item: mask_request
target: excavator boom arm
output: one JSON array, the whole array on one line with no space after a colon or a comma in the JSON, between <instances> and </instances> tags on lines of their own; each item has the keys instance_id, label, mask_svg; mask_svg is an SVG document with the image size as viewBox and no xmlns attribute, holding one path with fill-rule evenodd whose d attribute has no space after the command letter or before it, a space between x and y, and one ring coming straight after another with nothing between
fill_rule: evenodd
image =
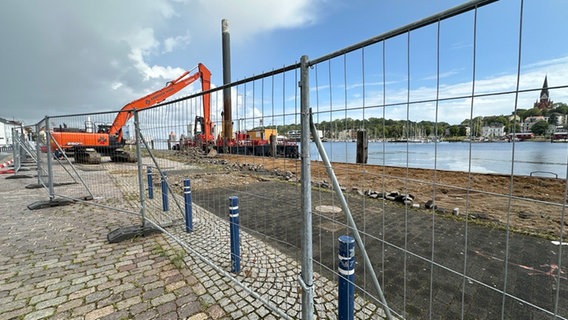
<instances>
[{"instance_id":1,"label":"excavator boom arm","mask_svg":"<svg viewBox=\"0 0 568 320\"><path fill-rule=\"evenodd\" d=\"M194 74L188 77L185 76L190 73L190 71L186 71L178 78L170 82L163 88L131 102L124 106L118 114L109 130L109 135L118 135L120 141L122 138L122 133L121 129L133 115L130 111L135 110L139 111L150 107L163 101L195 81L200 77L202 81L202 90L207 92L210 88L210 81L211 73L201 62L198 66L198 71ZM210 106L210 94L208 93L203 96L204 101L203 104L204 108L209 114Z\"/></svg>"}]
</instances>

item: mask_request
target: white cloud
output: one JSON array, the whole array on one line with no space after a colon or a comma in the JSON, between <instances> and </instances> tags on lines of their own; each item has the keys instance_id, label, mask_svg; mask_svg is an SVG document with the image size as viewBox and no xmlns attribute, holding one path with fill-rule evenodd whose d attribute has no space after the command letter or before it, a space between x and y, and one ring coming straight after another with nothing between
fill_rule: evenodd
<instances>
[{"instance_id":1,"label":"white cloud","mask_svg":"<svg viewBox=\"0 0 568 320\"><path fill-rule=\"evenodd\" d=\"M0 18L3 24L0 34L4 44L0 50L0 68L9 83L1 89L5 104L1 108L0 116L22 120L27 123L35 122L47 114L51 115L117 109L125 103L157 89L212 53L220 47L220 21L224 18L231 19L230 27L240 35L232 43L236 43L242 39L253 39L254 35L276 29L295 27L315 21L315 3L307 0L275 1L254 0L240 1L202 1L198 0L176 1L161 0L147 1L126 0L122 1L103 0L99 1L25 1L9 0L4 2Z\"/></svg>"},{"instance_id":2,"label":"white cloud","mask_svg":"<svg viewBox=\"0 0 568 320\"><path fill-rule=\"evenodd\" d=\"M182 47L190 43L190 39L191 39L189 32L185 32L187 33L183 36L179 36L171 37L166 38L163 42L163 46L164 48L162 52L166 53L174 51L177 47Z\"/></svg>"},{"instance_id":3,"label":"white cloud","mask_svg":"<svg viewBox=\"0 0 568 320\"><path fill-rule=\"evenodd\" d=\"M517 96L517 74L504 74L481 79L476 79L474 88L471 81L461 82L452 82L451 78L441 77L438 107L436 111L436 92L435 81L432 86L424 86L410 91L410 103L407 110L407 93L406 82L397 83L393 82L387 87L385 115L386 119L404 120L408 118L412 121L436 121L447 122L451 124L458 124L471 117L501 115L511 115L515 109L530 109L538 98L545 76L548 76L548 87L563 86L567 83L564 75L568 73L568 56L551 60L537 62L523 67L519 79L519 92ZM363 98L357 88L363 87L361 83L349 83L347 90L348 99L345 105L343 85L339 85L334 92L335 96L334 104L331 108L327 101L321 101L317 112L325 112L331 109L338 110L348 109L347 117L355 119L363 117ZM382 85L373 87L366 83L365 104L365 117L383 117L383 100ZM550 98L556 102L568 102L568 90L564 89L550 90ZM317 90L326 91L328 87L322 84ZM344 117L344 114L334 113L333 117ZM475 96L472 103L471 96L475 87ZM316 96L314 87L310 95Z\"/></svg>"},{"instance_id":4,"label":"white cloud","mask_svg":"<svg viewBox=\"0 0 568 320\"><path fill-rule=\"evenodd\" d=\"M128 35L128 36L120 40L127 42L132 49L130 50L138 52L142 55L148 55L159 46L159 42L154 35L154 30L151 28L142 28L136 32Z\"/></svg>"},{"instance_id":5,"label":"white cloud","mask_svg":"<svg viewBox=\"0 0 568 320\"><path fill-rule=\"evenodd\" d=\"M120 86L121 88L123 84L119 82L114 82L113 84L112 82L111 88L114 90L116 90L120 88Z\"/></svg>"},{"instance_id":6,"label":"white cloud","mask_svg":"<svg viewBox=\"0 0 568 320\"><path fill-rule=\"evenodd\" d=\"M222 1L198 1L200 5L205 13L202 17L217 17L206 21L202 21L205 29L212 27L216 32L220 32L220 20L226 17L229 21L230 32L238 34L243 38L248 38L257 34L281 28L291 28L314 23L317 21L318 14L316 10L322 1L296 0L290 0L286 1L276 0L266 0L262 1L254 0L245 0L237 1L226 0ZM191 4L197 3L192 0Z\"/></svg>"}]
</instances>

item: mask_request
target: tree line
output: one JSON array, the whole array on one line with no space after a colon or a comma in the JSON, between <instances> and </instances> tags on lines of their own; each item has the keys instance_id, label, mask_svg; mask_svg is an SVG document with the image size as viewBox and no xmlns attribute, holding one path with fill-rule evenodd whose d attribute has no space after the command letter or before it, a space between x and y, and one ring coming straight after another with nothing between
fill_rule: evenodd
<instances>
[{"instance_id":1,"label":"tree line","mask_svg":"<svg viewBox=\"0 0 568 320\"><path fill-rule=\"evenodd\" d=\"M322 121L316 124L317 128L323 131L324 138L337 139L341 132L349 131L354 132L361 130L366 130L369 139L401 139L422 138L463 137L467 136L467 127L471 128L469 134L474 137L480 137L482 133L482 127L503 125L506 134L521 131L521 124L519 120L524 121L527 117L536 116L548 117L548 121L538 121L530 129L536 135L545 135L550 125L556 125L559 117L567 118L568 112L568 105L564 103L555 103L549 110L541 110L537 108L525 109L518 109L510 115L480 116L470 119L465 119L459 124L450 124L446 122L421 121L415 122L408 120L395 120L371 117L367 119L357 119L347 118L330 121ZM284 135L289 131L302 129L300 124L291 124L287 125L281 125L277 127L279 133ZM566 126L566 119L563 125Z\"/></svg>"}]
</instances>

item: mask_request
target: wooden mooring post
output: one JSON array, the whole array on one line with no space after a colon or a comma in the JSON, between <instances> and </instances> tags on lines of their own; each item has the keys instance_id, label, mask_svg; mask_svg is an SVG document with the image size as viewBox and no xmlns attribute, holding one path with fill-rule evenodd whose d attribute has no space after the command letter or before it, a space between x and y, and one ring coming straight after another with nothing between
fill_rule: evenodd
<instances>
[{"instance_id":1,"label":"wooden mooring post","mask_svg":"<svg viewBox=\"0 0 568 320\"><path fill-rule=\"evenodd\" d=\"M367 132L363 130L359 130L361 131L357 131L357 146L356 163L361 163L366 164L368 159L368 147Z\"/></svg>"}]
</instances>

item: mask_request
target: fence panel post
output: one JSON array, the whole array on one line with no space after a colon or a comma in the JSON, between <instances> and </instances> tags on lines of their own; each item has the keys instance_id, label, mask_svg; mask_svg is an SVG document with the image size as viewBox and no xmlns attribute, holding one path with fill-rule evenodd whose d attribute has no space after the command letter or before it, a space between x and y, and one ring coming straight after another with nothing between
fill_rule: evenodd
<instances>
[{"instance_id":1,"label":"fence panel post","mask_svg":"<svg viewBox=\"0 0 568 320\"><path fill-rule=\"evenodd\" d=\"M42 185L42 181L41 178L43 174L42 168L41 163L42 165L41 150L41 139L40 135L41 127L40 128L41 120L35 127L35 131L36 135L35 140L35 144L37 161L37 185L40 186Z\"/></svg>"},{"instance_id":2,"label":"fence panel post","mask_svg":"<svg viewBox=\"0 0 568 320\"><path fill-rule=\"evenodd\" d=\"M302 319L307 320L313 319L314 307L314 281L313 270L312 215L311 168L310 161L310 114L309 93L310 89L309 82L309 69L307 56L301 56L300 89L301 119L301 179L303 228L302 233L302 250L301 275L299 278L300 284L303 290L302 299Z\"/></svg>"},{"instance_id":3,"label":"fence panel post","mask_svg":"<svg viewBox=\"0 0 568 320\"><path fill-rule=\"evenodd\" d=\"M20 168L20 159L21 155L19 142L19 138L17 130L13 127L11 130L11 141L13 157L13 163L14 173L18 173L18 172Z\"/></svg>"},{"instance_id":4,"label":"fence panel post","mask_svg":"<svg viewBox=\"0 0 568 320\"><path fill-rule=\"evenodd\" d=\"M48 117L46 117L46 122L45 127L46 137L47 159L47 163L48 185L49 195L50 201L54 200L55 196L53 176L53 172L52 161L53 154L51 148L51 139L52 139L50 131L50 121Z\"/></svg>"},{"instance_id":5,"label":"fence panel post","mask_svg":"<svg viewBox=\"0 0 568 320\"><path fill-rule=\"evenodd\" d=\"M17 149L15 143L15 131L13 127L11 130L11 141L10 141L12 149L12 158L14 162L14 168L16 168L17 157L18 157L17 153Z\"/></svg>"},{"instance_id":6,"label":"fence panel post","mask_svg":"<svg viewBox=\"0 0 568 320\"><path fill-rule=\"evenodd\" d=\"M143 170L142 163L141 148L140 144L141 140L140 129L139 115L136 109L132 111L134 115L135 132L136 134L135 138L136 148L137 171L138 179L139 195L139 199L141 206L141 223L143 229L146 225L146 217L145 219L146 205L143 187Z\"/></svg>"},{"instance_id":7,"label":"fence panel post","mask_svg":"<svg viewBox=\"0 0 568 320\"><path fill-rule=\"evenodd\" d=\"M231 272L238 273L240 272L240 248L239 225L239 216L238 197L232 195L229 199L229 207L230 229L230 236L231 258Z\"/></svg>"},{"instance_id":8,"label":"fence panel post","mask_svg":"<svg viewBox=\"0 0 568 320\"><path fill-rule=\"evenodd\" d=\"M343 235L338 238L339 245L338 249L339 253L338 274L338 320L354 320L354 277L355 279L354 271L355 261L354 257L355 253L355 239L349 236Z\"/></svg>"},{"instance_id":9,"label":"fence panel post","mask_svg":"<svg viewBox=\"0 0 568 320\"><path fill-rule=\"evenodd\" d=\"M20 129L18 137L19 135L20 153L20 166L22 162L27 159L27 155L26 146L25 144L27 140L26 139L25 131L23 126L21 124Z\"/></svg>"}]
</instances>

